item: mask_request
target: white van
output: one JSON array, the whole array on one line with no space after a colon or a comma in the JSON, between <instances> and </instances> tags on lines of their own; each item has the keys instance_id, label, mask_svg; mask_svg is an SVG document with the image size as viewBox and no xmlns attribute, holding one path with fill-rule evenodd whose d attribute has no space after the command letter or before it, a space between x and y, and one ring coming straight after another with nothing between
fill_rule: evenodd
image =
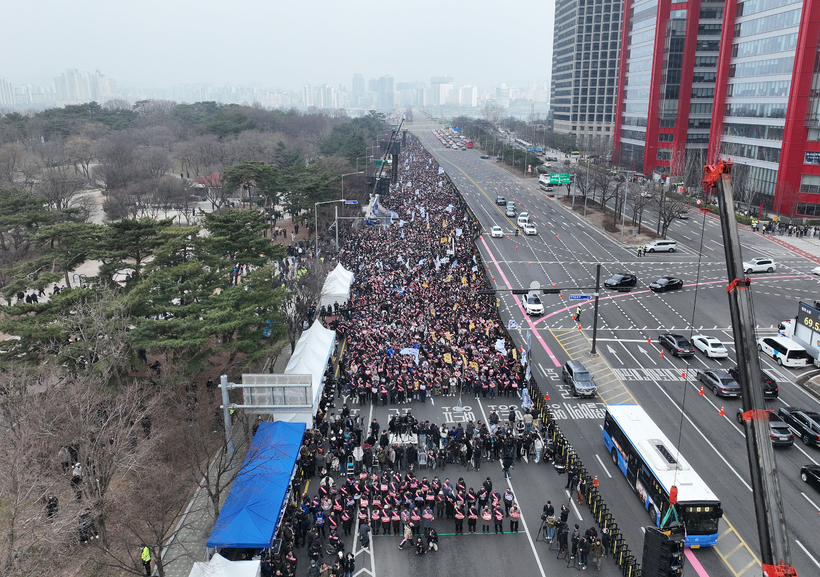
<instances>
[{"instance_id":1,"label":"white van","mask_svg":"<svg viewBox=\"0 0 820 577\"><path fill-rule=\"evenodd\" d=\"M523 212L519 214L517 221L518 226L522 226L525 224L529 223L529 213L527 212Z\"/></svg>"},{"instance_id":2,"label":"white van","mask_svg":"<svg viewBox=\"0 0 820 577\"><path fill-rule=\"evenodd\" d=\"M646 251L650 253L659 252L674 252L677 248L677 242L674 240L656 240L650 242L646 244Z\"/></svg>"},{"instance_id":3,"label":"white van","mask_svg":"<svg viewBox=\"0 0 820 577\"><path fill-rule=\"evenodd\" d=\"M780 366L793 367L803 367L808 365L809 355L806 349L794 341L785 337L776 336L774 337L766 337L758 339L758 350L767 354L777 361Z\"/></svg>"}]
</instances>

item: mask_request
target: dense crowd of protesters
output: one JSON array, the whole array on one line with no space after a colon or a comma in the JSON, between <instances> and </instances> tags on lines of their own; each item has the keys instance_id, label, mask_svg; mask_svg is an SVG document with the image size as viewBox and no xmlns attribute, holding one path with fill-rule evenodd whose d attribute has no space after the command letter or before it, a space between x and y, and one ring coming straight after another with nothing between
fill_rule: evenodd
<instances>
[{"instance_id":1,"label":"dense crowd of protesters","mask_svg":"<svg viewBox=\"0 0 820 577\"><path fill-rule=\"evenodd\" d=\"M307 575L351 576L356 562L344 552L344 536L358 537L363 547L369 546L370 535L395 535L399 549L409 545L419 555L438 550L438 530L458 535L489 533L518 532L521 513L512 490L495 490L490 476L475 488L456 474L451 481L446 468L457 466L476 471L487 461L500 463L506 478L516 462L551 463L557 452L552 443L552 423L540 423L523 396L525 372L512 343L505 341L493 298L477 294L488 285L473 240L478 228L460 197L431 156L412 138L401 152L400 179L379 202L388 220L349 233L339 255L341 263L356 275L348 304L333 309L340 340L346 338L345 354L339 361L338 380L329 376L314 428L306 433L298 462L305 477L319 482L311 482L298 507L282 530L282 554L266 561L262 571L274 575L295 575L297 548L306 548L310 560ZM412 408L444 396L511 397L509 404L524 406L523 415L513 410L502 416L493 411L485 424L481 421L439 425L415 418ZM384 426L375 419L367 424L357 413L368 404L401 408Z\"/></svg>"}]
</instances>

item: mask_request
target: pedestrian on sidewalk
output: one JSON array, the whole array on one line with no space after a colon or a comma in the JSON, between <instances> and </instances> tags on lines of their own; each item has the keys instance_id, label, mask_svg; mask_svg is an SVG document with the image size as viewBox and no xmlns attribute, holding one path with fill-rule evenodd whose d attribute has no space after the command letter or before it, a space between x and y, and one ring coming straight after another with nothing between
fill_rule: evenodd
<instances>
[{"instance_id":1,"label":"pedestrian on sidewalk","mask_svg":"<svg viewBox=\"0 0 820 577\"><path fill-rule=\"evenodd\" d=\"M144 543L142 544L141 559L142 563L146 573L146 577L151 577L151 557L150 552L148 547Z\"/></svg>"}]
</instances>

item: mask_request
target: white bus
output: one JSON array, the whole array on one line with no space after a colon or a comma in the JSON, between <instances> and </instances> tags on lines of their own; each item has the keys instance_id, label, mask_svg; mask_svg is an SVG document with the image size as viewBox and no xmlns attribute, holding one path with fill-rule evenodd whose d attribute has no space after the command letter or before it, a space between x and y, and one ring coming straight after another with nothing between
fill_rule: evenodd
<instances>
[{"instance_id":1,"label":"white bus","mask_svg":"<svg viewBox=\"0 0 820 577\"><path fill-rule=\"evenodd\" d=\"M654 525L660 528L668 527L677 521L686 529L686 546L696 548L716 545L718 537L718 524L723 512L718 498L688 463L648 415L644 409L637 405L609 405L607 409L604 426L603 439L612 460L626 477L629 484L638 495L647 510ZM677 487L677 499L674 510L670 512L670 493L673 487Z\"/></svg>"}]
</instances>

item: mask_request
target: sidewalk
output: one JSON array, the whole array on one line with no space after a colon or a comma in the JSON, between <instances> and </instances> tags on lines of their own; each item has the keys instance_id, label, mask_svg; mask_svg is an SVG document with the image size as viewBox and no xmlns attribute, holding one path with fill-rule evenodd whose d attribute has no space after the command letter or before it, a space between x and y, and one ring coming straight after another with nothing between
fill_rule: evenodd
<instances>
[{"instance_id":1,"label":"sidewalk","mask_svg":"<svg viewBox=\"0 0 820 577\"><path fill-rule=\"evenodd\" d=\"M188 577L196 561L208 561L207 548L206 544L215 523L212 512L212 506L207 492L198 487L174 531L170 541L161 554L163 559L168 564L165 568L167 577ZM283 372L291 355L283 352L278 357L274 367L274 372L279 373ZM223 492L223 500L228 496L231 487L227 487ZM220 428L219 434L225 434ZM289 345L284 349L289 351Z\"/></svg>"},{"instance_id":2,"label":"sidewalk","mask_svg":"<svg viewBox=\"0 0 820 577\"><path fill-rule=\"evenodd\" d=\"M766 234L765 237L772 242L820 265L820 238L807 236L801 238L793 236L779 236Z\"/></svg>"},{"instance_id":3,"label":"sidewalk","mask_svg":"<svg viewBox=\"0 0 820 577\"><path fill-rule=\"evenodd\" d=\"M774 243L793 252L797 255L808 259L820 265L820 237L814 237L808 236L802 237L782 235L758 232L760 235ZM736 225L742 230L751 231L751 227L743 224ZM707 212L707 216L717 221L720 220L719 216Z\"/></svg>"}]
</instances>

